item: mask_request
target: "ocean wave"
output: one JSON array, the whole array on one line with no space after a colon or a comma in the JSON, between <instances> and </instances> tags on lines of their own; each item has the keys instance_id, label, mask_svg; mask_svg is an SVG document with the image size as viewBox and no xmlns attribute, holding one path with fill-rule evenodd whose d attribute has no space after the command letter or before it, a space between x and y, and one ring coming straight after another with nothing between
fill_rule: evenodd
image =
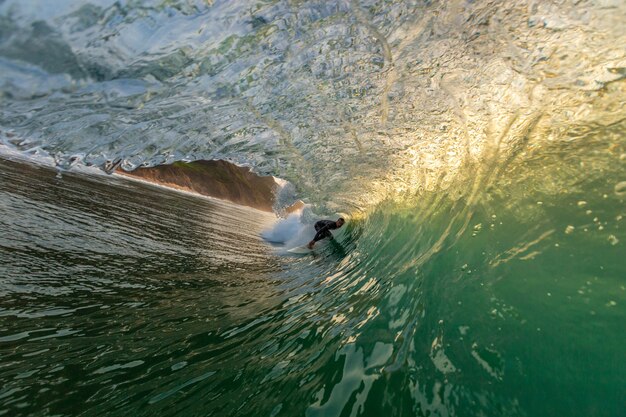
<instances>
[{"instance_id":1,"label":"ocean wave","mask_svg":"<svg viewBox=\"0 0 626 417\"><path fill-rule=\"evenodd\" d=\"M626 11L624 1L580 2L379 2L111 1L30 2L6 0L0 4L0 94L0 140L14 152L41 157L47 154L62 169L86 165L131 168L188 160L225 159L283 179L274 208L284 216L270 227L270 216L197 199L98 176L96 182L75 175L58 182L52 173L4 162L2 187L7 267L5 316L63 318L62 322L6 320L7 380L12 381L2 407L72 413L78 398L89 397L82 410L145 412L251 415L619 415L624 381L624 216L626 161L625 73ZM350 213L349 220L332 241L303 257L273 256L257 234L276 245L278 255L311 239L318 214ZM38 355L56 395L46 394L26 355ZM282 210L299 197L307 203L301 212L285 215ZM65 305L97 306L80 314ZM39 345L39 330L57 344ZM72 369L56 379L61 361ZM76 296L59 302L60 293Z\"/></svg>"},{"instance_id":2,"label":"ocean wave","mask_svg":"<svg viewBox=\"0 0 626 417\"><path fill-rule=\"evenodd\" d=\"M124 169L168 163L180 160L225 159L293 182L301 196L332 211L347 206L356 211L393 195L445 187L469 172L537 152L558 142L576 147L586 130L609 126L624 120L623 98L626 61L624 54L626 8L622 1L576 4L524 2L504 6L486 2L308 2L297 6L279 1L266 3L181 1L129 3L104 1L65 1L50 10L37 2L5 1L1 6L0 55L4 69L0 84L4 103L0 115L4 143L26 152L35 148L47 151L62 168L76 161L102 167L119 162Z\"/></svg>"}]
</instances>

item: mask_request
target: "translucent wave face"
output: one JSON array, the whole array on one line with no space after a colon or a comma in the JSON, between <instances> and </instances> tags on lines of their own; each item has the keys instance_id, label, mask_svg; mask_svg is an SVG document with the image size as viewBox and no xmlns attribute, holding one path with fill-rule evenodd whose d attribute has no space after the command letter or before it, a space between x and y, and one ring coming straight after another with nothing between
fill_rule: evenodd
<instances>
[{"instance_id":1,"label":"translucent wave face","mask_svg":"<svg viewBox=\"0 0 626 417\"><path fill-rule=\"evenodd\" d=\"M124 168L196 159L226 159L253 167L259 173L285 177L313 201L362 207L392 194L444 187L460 175L487 175L494 167L557 143L576 145L591 130L601 130L624 119L623 97L626 72L626 6L623 1L581 2L574 6L553 2L516 2L503 5L485 1L467 2L286 2L125 1L62 1L50 6L34 1L7 0L0 5L0 121L4 142L27 152L48 151L62 167L78 161L107 168L121 161Z\"/></svg>"}]
</instances>

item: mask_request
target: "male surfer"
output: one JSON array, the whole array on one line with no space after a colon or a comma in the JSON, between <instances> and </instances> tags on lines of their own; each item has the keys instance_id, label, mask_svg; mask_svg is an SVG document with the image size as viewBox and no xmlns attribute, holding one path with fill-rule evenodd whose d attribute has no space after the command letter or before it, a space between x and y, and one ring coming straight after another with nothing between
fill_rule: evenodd
<instances>
[{"instance_id":1,"label":"male surfer","mask_svg":"<svg viewBox=\"0 0 626 417\"><path fill-rule=\"evenodd\" d=\"M313 249L314 244L318 241L327 237L333 239L332 235L330 230L334 230L340 228L345 222L344 218L340 218L336 221L328 220L321 220L315 223L314 227L317 232L312 241L307 244L308 249Z\"/></svg>"}]
</instances>

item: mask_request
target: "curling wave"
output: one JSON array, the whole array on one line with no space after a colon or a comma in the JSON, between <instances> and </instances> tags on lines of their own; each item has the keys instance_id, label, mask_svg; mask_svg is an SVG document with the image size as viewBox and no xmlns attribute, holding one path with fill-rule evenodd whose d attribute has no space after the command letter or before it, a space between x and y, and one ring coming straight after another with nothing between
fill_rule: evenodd
<instances>
[{"instance_id":1,"label":"curling wave","mask_svg":"<svg viewBox=\"0 0 626 417\"><path fill-rule=\"evenodd\" d=\"M624 55L626 8L622 1L569 3L521 2L504 6L488 2L309 2L296 5L284 1L260 2L149 1L138 4L110 0L65 2L53 5L9 0L0 4L0 90L4 103L0 115L3 142L28 153L49 152L63 169L79 162L108 169L119 164L126 169L185 160L224 159L290 180L308 201L327 204L327 209L368 207L392 194L439 189L470 172L559 143L575 149L590 129L599 130L622 121L626 59Z\"/></svg>"}]
</instances>

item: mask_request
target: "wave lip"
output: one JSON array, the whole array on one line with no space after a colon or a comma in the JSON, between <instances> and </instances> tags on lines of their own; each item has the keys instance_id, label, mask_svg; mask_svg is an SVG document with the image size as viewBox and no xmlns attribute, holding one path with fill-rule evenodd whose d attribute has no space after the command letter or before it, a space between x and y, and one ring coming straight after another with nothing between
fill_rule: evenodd
<instances>
[{"instance_id":1,"label":"wave lip","mask_svg":"<svg viewBox=\"0 0 626 417\"><path fill-rule=\"evenodd\" d=\"M356 2L330 5L324 2L303 3L294 9L286 1L259 6L252 14L244 1L212 4L181 1L144 3L142 7L106 1L64 3L47 16L38 3L7 0L0 7L0 18L7 29L0 34L0 63L5 70L0 89L7 103L0 116L0 126L16 135L5 143L25 151L36 146L50 153L60 165L67 166L78 156L87 164L102 167L119 160L125 170L183 161L223 159L253 168L256 173L289 179L306 198L334 212L347 204L352 209L368 207L392 194L436 189L440 181L451 182L467 165L495 157L501 163L513 154L520 158L528 148L539 149L555 141L568 141L579 132L598 125L607 126L624 119L620 105L626 61L621 47L626 39L621 24L626 16L624 3L564 5L520 3L499 7L489 2L412 4L403 2L367 7Z\"/></svg>"}]
</instances>

